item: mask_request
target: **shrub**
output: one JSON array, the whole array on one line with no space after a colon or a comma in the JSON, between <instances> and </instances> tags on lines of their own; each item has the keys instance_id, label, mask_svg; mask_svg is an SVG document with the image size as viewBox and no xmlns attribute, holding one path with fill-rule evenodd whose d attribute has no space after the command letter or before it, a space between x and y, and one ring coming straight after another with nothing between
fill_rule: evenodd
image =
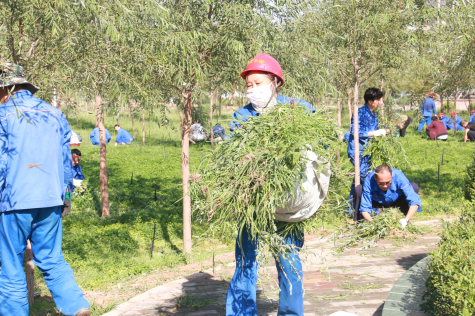
<instances>
[{"instance_id":1,"label":"shrub","mask_svg":"<svg viewBox=\"0 0 475 316\"><path fill-rule=\"evenodd\" d=\"M467 166L465 179L464 180L464 189L465 199L469 200L470 201L474 201L475 199L475 156L472 160L471 165Z\"/></svg>"},{"instance_id":2,"label":"shrub","mask_svg":"<svg viewBox=\"0 0 475 316\"><path fill-rule=\"evenodd\" d=\"M429 312L436 316L443 315L460 315L464 316L475 315L475 273L474 269L475 259L475 234L473 234L475 227L475 216L472 205L469 210L464 211L459 221L450 224L446 222L439 249L432 252L430 256L431 261L428 266L429 277L426 283L427 290L424 294L423 298L427 302L421 305L424 310Z\"/></svg>"}]
</instances>

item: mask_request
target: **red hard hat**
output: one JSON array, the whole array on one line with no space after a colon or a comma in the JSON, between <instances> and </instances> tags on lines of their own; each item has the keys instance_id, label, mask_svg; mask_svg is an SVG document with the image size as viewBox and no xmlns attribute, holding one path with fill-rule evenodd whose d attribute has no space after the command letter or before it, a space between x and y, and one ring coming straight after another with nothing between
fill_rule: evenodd
<instances>
[{"instance_id":1,"label":"red hard hat","mask_svg":"<svg viewBox=\"0 0 475 316\"><path fill-rule=\"evenodd\" d=\"M455 113L455 115L456 115L460 114L457 112L452 112L451 111L451 116L454 116L454 114Z\"/></svg>"},{"instance_id":2,"label":"red hard hat","mask_svg":"<svg viewBox=\"0 0 475 316\"><path fill-rule=\"evenodd\" d=\"M278 77L282 82L281 86L285 85L284 84L284 80L281 66L274 58L269 55L260 53L255 56L249 63L244 71L240 74L243 79L245 79L249 72L254 71L260 71L270 73Z\"/></svg>"},{"instance_id":3,"label":"red hard hat","mask_svg":"<svg viewBox=\"0 0 475 316\"><path fill-rule=\"evenodd\" d=\"M445 114L441 112L441 113L438 114L439 120L443 114L444 116Z\"/></svg>"},{"instance_id":4,"label":"red hard hat","mask_svg":"<svg viewBox=\"0 0 475 316\"><path fill-rule=\"evenodd\" d=\"M427 95L430 97L431 97L435 96L435 92L431 92Z\"/></svg>"},{"instance_id":5,"label":"red hard hat","mask_svg":"<svg viewBox=\"0 0 475 316\"><path fill-rule=\"evenodd\" d=\"M471 114L475 112L475 110L471 110L470 113Z\"/></svg>"}]
</instances>

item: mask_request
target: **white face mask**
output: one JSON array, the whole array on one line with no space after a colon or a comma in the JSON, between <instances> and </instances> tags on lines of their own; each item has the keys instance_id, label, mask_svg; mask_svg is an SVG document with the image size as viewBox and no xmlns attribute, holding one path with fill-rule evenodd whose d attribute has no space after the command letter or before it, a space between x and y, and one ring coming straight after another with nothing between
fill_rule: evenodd
<instances>
[{"instance_id":1,"label":"white face mask","mask_svg":"<svg viewBox=\"0 0 475 316\"><path fill-rule=\"evenodd\" d=\"M268 85L264 85L260 86L247 90L247 97L253 107L256 111L261 112L265 110L265 109L269 109L273 107L278 103L274 95L271 87L272 83Z\"/></svg>"}]
</instances>

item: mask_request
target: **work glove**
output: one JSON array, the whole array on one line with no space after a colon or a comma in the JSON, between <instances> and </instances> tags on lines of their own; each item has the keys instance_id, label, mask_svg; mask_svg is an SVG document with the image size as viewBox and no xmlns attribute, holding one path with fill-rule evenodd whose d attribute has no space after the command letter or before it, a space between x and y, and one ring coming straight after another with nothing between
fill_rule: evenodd
<instances>
[{"instance_id":1,"label":"work glove","mask_svg":"<svg viewBox=\"0 0 475 316\"><path fill-rule=\"evenodd\" d=\"M61 213L62 218L63 218L69 214L71 210L71 200L70 193L68 192L66 192L66 197L64 203L62 207L62 215Z\"/></svg>"},{"instance_id":2,"label":"work glove","mask_svg":"<svg viewBox=\"0 0 475 316\"><path fill-rule=\"evenodd\" d=\"M399 221L400 225L401 223L402 229L405 229L407 226L409 222L410 221L405 218L404 218L400 220Z\"/></svg>"},{"instance_id":3,"label":"work glove","mask_svg":"<svg viewBox=\"0 0 475 316\"><path fill-rule=\"evenodd\" d=\"M386 130L384 129L379 129L374 132L374 136L378 137L381 136L386 136Z\"/></svg>"}]
</instances>

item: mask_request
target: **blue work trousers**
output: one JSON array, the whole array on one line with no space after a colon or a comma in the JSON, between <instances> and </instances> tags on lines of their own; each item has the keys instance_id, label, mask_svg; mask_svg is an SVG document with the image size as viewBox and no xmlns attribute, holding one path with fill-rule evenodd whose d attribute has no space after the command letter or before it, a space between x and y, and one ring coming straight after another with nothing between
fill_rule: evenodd
<instances>
[{"instance_id":1,"label":"blue work trousers","mask_svg":"<svg viewBox=\"0 0 475 316\"><path fill-rule=\"evenodd\" d=\"M29 310L26 278L23 268L24 254L27 244L27 240L30 239L33 255L33 261L42 273L46 284L52 295L58 309L63 314L68 316L73 315L82 308L88 308L89 304L75 280L71 267L64 259L62 252L62 229L61 206L56 207L32 209L5 212L0 214L0 248L2 268L0 275L0 316L28 316Z\"/></svg>"},{"instance_id":2,"label":"blue work trousers","mask_svg":"<svg viewBox=\"0 0 475 316\"><path fill-rule=\"evenodd\" d=\"M366 177L371 171L371 157L369 156L364 156L360 153L360 183L364 183L364 181ZM353 214L353 210L355 209L355 184L353 179L353 181L348 200L348 209L347 207L348 214ZM355 164L354 157L350 157L350 161L354 166Z\"/></svg>"},{"instance_id":3,"label":"blue work trousers","mask_svg":"<svg viewBox=\"0 0 475 316\"><path fill-rule=\"evenodd\" d=\"M430 116L424 116L424 119L420 121L420 123L418 127L418 132L421 132L424 126L425 123L426 125L426 127L430 125L432 121L432 117Z\"/></svg>"},{"instance_id":4,"label":"blue work trousers","mask_svg":"<svg viewBox=\"0 0 475 316\"><path fill-rule=\"evenodd\" d=\"M257 252L255 242L250 239L246 229L244 229L241 236L242 250L239 244L239 235L236 244L235 254L236 262L236 269L228 290L226 305L226 316L257 316L256 295L257 272L259 264L256 260ZM279 307L277 315L282 316L304 316L303 297L303 277L301 261L299 257L299 250L288 254L287 259L281 254L276 260L280 290L279 299ZM287 237L285 240L286 244L293 244L300 249L304 242L304 236L302 231L301 238L295 238Z\"/></svg>"}]
</instances>

